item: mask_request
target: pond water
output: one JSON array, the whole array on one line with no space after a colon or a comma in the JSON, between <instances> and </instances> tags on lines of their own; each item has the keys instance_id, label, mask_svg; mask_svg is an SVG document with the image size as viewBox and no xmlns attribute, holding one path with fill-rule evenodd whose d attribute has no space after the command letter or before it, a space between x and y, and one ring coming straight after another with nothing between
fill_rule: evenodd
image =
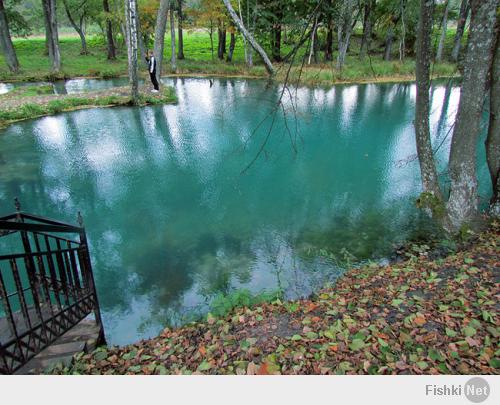
<instances>
[{"instance_id":1,"label":"pond water","mask_svg":"<svg viewBox=\"0 0 500 405\"><path fill-rule=\"evenodd\" d=\"M120 345L157 334L165 324L179 324L196 312L205 312L214 296L243 288L256 292L280 289L290 298L306 295L327 282L333 282L344 270L344 263L386 257L398 243L417 235L428 225L413 203L421 190L412 123L416 92L414 84L378 84L336 86L330 90L300 88L291 98L284 97L284 109L271 113L281 93L281 87L267 86L265 81L215 80L212 86L204 79L170 79L166 81L177 88L179 105L82 110L19 123L0 132L0 214L13 212L12 199L18 195L25 211L74 222L79 209L84 217L108 342ZM449 150L449 130L458 106L459 90L450 82L433 87L431 124L441 170ZM482 141L479 150L480 157L481 197L487 199L490 189Z\"/></svg>"}]
</instances>

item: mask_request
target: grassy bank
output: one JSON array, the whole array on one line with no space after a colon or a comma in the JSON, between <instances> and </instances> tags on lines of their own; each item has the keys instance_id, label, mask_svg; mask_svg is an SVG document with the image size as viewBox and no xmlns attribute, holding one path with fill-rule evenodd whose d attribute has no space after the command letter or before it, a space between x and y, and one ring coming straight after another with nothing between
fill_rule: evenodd
<instances>
[{"instance_id":1,"label":"grassy bank","mask_svg":"<svg viewBox=\"0 0 500 405\"><path fill-rule=\"evenodd\" d=\"M498 348L500 329L497 307L499 288L498 282L500 226L495 222L490 230L475 236L463 249L444 258L430 260L425 249L401 263L385 266L372 265L349 271L332 287L320 291L311 299L286 302L280 300L234 309L224 316L208 315L206 321L190 324L180 329L165 329L158 337L122 347L102 347L89 354L78 354L70 368L56 367L49 372L59 374L372 374L500 374L500 352Z\"/></svg>"},{"instance_id":2,"label":"grassy bank","mask_svg":"<svg viewBox=\"0 0 500 405\"><path fill-rule=\"evenodd\" d=\"M52 90L52 86L29 86L17 89L10 93L0 96L0 128L7 126L12 123L17 121L86 108L101 107L108 107L124 105L132 105L132 100L130 96L130 91L128 87L121 87L108 90L74 94L70 95L62 95L48 94L48 87ZM141 89L140 94L139 105L151 105L158 104L175 103L177 100L174 89L170 87L164 87L161 93L155 94L150 93L147 89Z\"/></svg>"},{"instance_id":3,"label":"grassy bank","mask_svg":"<svg viewBox=\"0 0 500 405\"><path fill-rule=\"evenodd\" d=\"M55 75L50 73L48 57L45 53L45 42L43 38L16 38L14 43L21 66L20 74L13 75L8 71L2 56L0 56L0 81L49 81L79 77L88 77L109 78L127 75L127 57L122 48L116 61L107 61L105 44L100 37L88 37L88 55L81 55L79 41L75 36L62 36L60 42L63 67L61 73ZM415 75L415 62L411 57L407 57L404 62L400 62L395 54L394 61L383 61L379 49L369 58L360 59L357 55L357 45L359 38L355 37L351 49L352 55L347 56L346 65L342 71L337 70L334 63L306 65L299 76L299 65L294 65L293 79L307 85L329 85L340 82L352 82L413 80ZM232 63L213 58L210 48L210 40L207 33L199 31L185 32L184 45L186 59L177 62L177 70L172 72L169 65L170 51L170 43L168 37L165 46L164 74L257 77L266 77L265 69L255 57L256 65L250 69L244 62L244 52L241 37L238 38ZM457 74L456 65L449 63L434 64L433 73L435 77L452 76ZM277 80L283 81L286 75L287 65L278 65ZM285 54L291 50L291 45L285 44L281 53ZM146 67L141 65L142 75L146 76Z\"/></svg>"}]
</instances>

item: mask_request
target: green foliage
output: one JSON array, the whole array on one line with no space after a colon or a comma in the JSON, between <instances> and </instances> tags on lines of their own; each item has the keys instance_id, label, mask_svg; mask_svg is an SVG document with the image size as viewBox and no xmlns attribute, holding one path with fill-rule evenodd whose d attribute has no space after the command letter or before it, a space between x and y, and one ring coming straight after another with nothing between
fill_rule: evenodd
<instances>
[{"instance_id":1,"label":"green foliage","mask_svg":"<svg viewBox=\"0 0 500 405\"><path fill-rule=\"evenodd\" d=\"M48 57L45 52L45 42L43 38L14 38L14 44L21 67L21 72L15 75L10 72L0 54L0 80L5 81L19 80L28 81L51 81L76 77L87 77L110 78L127 75L127 59L125 51L119 49L117 60L109 62L106 57L106 44L101 36L88 36L87 43L89 54L81 56L79 38L60 35L60 45L62 60L62 71L57 74L51 74ZM342 72L338 71L328 64L311 65L302 70L299 63L305 49L299 55L289 77L291 82L295 82L300 78L300 84L327 86L340 82L396 80L413 80L415 73L415 62L408 57L404 62L395 61L387 62L375 55L362 61L358 58L356 49L359 45L359 38L354 38L351 49ZM255 66L248 68L244 62L244 53L242 37L238 34L232 63L212 59L210 48L210 39L207 32L199 31L184 31L184 52L187 59L178 61L178 74L203 75L266 77L266 72L259 59L255 58ZM456 66L448 63L434 64L433 71L434 77L449 77L457 74ZM170 37L166 36L164 51L164 63L168 64L170 56ZM287 66L278 65L277 80L282 81L286 76ZM292 40L290 44L283 44L283 54L288 53L293 45Z\"/></svg>"},{"instance_id":2,"label":"green foliage","mask_svg":"<svg viewBox=\"0 0 500 405\"><path fill-rule=\"evenodd\" d=\"M437 219L441 219L445 216L446 212L446 208L444 203L441 198L432 193L428 192L421 193L416 202L417 207L421 209L430 209L433 215Z\"/></svg>"},{"instance_id":3,"label":"green foliage","mask_svg":"<svg viewBox=\"0 0 500 405\"><path fill-rule=\"evenodd\" d=\"M260 304L272 302L283 297L281 291L264 291L257 294L252 294L248 289L242 289L233 292L227 295L219 294L215 297L210 305L210 313L218 317L223 316L232 311L233 309L241 307L249 307Z\"/></svg>"}]
</instances>

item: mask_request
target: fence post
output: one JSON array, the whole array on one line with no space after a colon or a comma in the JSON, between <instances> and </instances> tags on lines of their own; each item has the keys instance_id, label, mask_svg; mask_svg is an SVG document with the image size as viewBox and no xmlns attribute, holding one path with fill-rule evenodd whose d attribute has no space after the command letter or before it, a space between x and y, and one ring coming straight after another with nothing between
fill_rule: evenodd
<instances>
[{"instance_id":1,"label":"fence post","mask_svg":"<svg viewBox=\"0 0 500 405\"><path fill-rule=\"evenodd\" d=\"M82 253L83 261L84 268L82 269L84 272L93 295L94 309L94 313L96 321L99 326L101 333L102 339L105 343L104 329L101 316L99 303L96 289L94 279L90 257L88 247L87 239L82 216L80 211L78 211L77 221L80 227L79 238L80 236L80 248Z\"/></svg>"}]
</instances>

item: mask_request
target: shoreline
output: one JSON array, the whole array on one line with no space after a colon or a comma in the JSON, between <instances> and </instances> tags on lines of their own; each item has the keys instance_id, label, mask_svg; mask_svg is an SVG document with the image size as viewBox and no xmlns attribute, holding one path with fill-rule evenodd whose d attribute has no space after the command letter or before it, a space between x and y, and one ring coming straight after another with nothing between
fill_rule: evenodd
<instances>
[{"instance_id":1,"label":"shoreline","mask_svg":"<svg viewBox=\"0 0 500 405\"><path fill-rule=\"evenodd\" d=\"M381 75L383 76L351 79L345 79L334 81L329 84L323 84L309 83L305 81L299 83L300 86L324 87L333 86L340 84L366 84L389 83L401 83L414 82L416 79L415 75ZM264 75L255 75L242 73L240 74L207 73L187 72L188 73L181 72L179 73L171 73L162 75L162 78L210 78L219 79L223 78L234 79L268 80L275 81L278 85L284 82L275 77L271 78ZM0 83L10 84L23 83L35 83L40 82L47 83L51 83L73 80L83 80L87 79L96 80L110 80L128 78L127 73L107 78L100 76L91 75L87 76L75 76L53 80L48 80L44 77L29 79L12 79L0 80ZM436 74L431 76L431 80L452 79L460 79L462 76L458 74L448 75L440 75ZM141 79L146 80L148 79L146 75L140 75Z\"/></svg>"},{"instance_id":2,"label":"shoreline","mask_svg":"<svg viewBox=\"0 0 500 405\"><path fill-rule=\"evenodd\" d=\"M62 95L56 94L42 94L33 96L15 97L15 94L10 96L14 99L9 100L9 95L3 99L0 95L0 129L4 129L17 122L44 117L64 112L70 112L84 109L101 108L107 108L121 106L132 106L132 102L128 86L123 86L110 89ZM161 93L155 94L149 92L147 88L143 86L140 89L139 102L138 106L165 104L175 104L177 101L175 90L171 87L165 85Z\"/></svg>"},{"instance_id":3,"label":"shoreline","mask_svg":"<svg viewBox=\"0 0 500 405\"><path fill-rule=\"evenodd\" d=\"M332 287L322 288L309 298L286 301L279 299L232 308L223 315L208 314L204 319L175 328L167 327L155 337L122 346L102 346L90 353L78 353L69 367L56 365L45 372L52 374L333 374L498 374L500 365L494 351L494 342L498 337L495 319L494 297L498 294L494 268L498 263L499 223L494 221L489 229L475 236L468 245L440 259L433 259L423 255L413 256L398 264L364 266L347 270ZM478 290L482 293L483 301L478 311L473 302Z\"/></svg>"},{"instance_id":4,"label":"shoreline","mask_svg":"<svg viewBox=\"0 0 500 405\"><path fill-rule=\"evenodd\" d=\"M44 96L50 100L41 100L35 96L19 96L13 105L8 105L9 94L16 89L0 95L0 130L12 124L29 119L34 119L63 112L69 112L83 109L102 108L130 105L130 98L127 93L129 86L119 86L108 89L69 94L48 94ZM352 80L341 80L329 84L323 83L303 82L299 83L299 87L330 89L337 85L391 84L406 83L412 83L416 78L412 75L393 76L393 75ZM248 74L234 74L184 73L164 74L161 78L176 79L174 78L210 79L270 80L278 86L284 83L277 77L272 78ZM175 102L175 95L169 94L166 98L153 95L146 90L141 90L142 96L146 99L140 105L160 104L164 102L166 104ZM50 103L59 101L63 102L68 99L73 100L89 99L87 103L82 102L77 105L58 106L54 109L47 108ZM76 76L70 79L62 79L60 81L93 79L98 80L113 80L100 78L96 76ZM28 108L32 110L38 107L46 110L30 113L14 113L14 109ZM459 75L446 76L436 75L430 80L461 79ZM121 97L108 103L100 103L102 97ZM1 83L37 83L30 81L17 80L19 81L4 81ZM56 81L43 81L42 83L52 84ZM115 78L125 78L127 75L121 75ZM31 86L25 88L39 87L35 84ZM170 86L163 86L164 89L170 89ZM143 80L147 81L147 77L141 76ZM94 99L98 103L93 103L90 99ZM143 89L148 85L142 85ZM6 109L2 104L7 105Z\"/></svg>"}]
</instances>

